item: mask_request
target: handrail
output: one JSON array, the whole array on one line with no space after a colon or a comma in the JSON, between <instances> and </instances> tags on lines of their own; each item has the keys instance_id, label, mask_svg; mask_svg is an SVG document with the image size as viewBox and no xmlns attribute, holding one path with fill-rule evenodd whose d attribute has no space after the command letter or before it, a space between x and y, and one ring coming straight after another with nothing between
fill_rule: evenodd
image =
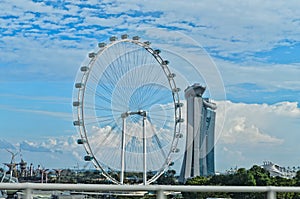
<instances>
[{"instance_id":1,"label":"handrail","mask_svg":"<svg viewBox=\"0 0 300 199\"><path fill-rule=\"evenodd\" d=\"M289 187L267 186L204 186L170 185L114 185L92 184L63 184L41 183L0 183L0 190L24 190L27 199L32 199L31 194L32 190L58 190L87 191L127 191L131 192L138 191L153 191L157 193L157 199L165 199L166 197L163 193L167 191L182 192L241 192L245 193L247 192L251 193L256 192L262 192L267 193L267 199L276 199L276 192L300 192L300 187Z\"/></svg>"}]
</instances>

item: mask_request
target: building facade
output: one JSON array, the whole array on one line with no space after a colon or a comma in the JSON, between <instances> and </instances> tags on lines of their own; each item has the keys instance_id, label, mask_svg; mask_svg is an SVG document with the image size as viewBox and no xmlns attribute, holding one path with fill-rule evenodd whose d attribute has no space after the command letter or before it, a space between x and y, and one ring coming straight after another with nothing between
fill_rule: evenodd
<instances>
[{"instance_id":1,"label":"building facade","mask_svg":"<svg viewBox=\"0 0 300 199\"><path fill-rule=\"evenodd\" d=\"M208 98L203 98L202 96L206 88L198 84L193 85L188 87L185 91L185 96L187 103L187 110L186 133L186 143L184 156L180 174L179 181L183 183L189 178L198 176L202 176L213 175L215 172L215 153L214 149L215 135L215 122L216 112L215 114L216 105L210 102Z\"/></svg>"}]
</instances>

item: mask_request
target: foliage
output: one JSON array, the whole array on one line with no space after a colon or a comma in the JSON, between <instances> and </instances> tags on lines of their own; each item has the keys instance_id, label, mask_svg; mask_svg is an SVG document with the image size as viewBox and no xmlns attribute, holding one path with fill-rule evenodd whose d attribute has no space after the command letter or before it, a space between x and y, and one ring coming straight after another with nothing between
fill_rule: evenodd
<instances>
[{"instance_id":1,"label":"foliage","mask_svg":"<svg viewBox=\"0 0 300 199\"><path fill-rule=\"evenodd\" d=\"M265 186L272 185L272 178L271 180L269 172L262 168L262 167L255 165L248 171L251 173L252 173L255 179L257 187L258 186Z\"/></svg>"},{"instance_id":2,"label":"foliage","mask_svg":"<svg viewBox=\"0 0 300 199\"><path fill-rule=\"evenodd\" d=\"M245 168L238 169L235 173L210 176L206 177L202 176L198 176L194 178L187 180L186 185L200 185L204 186L207 185L230 186L300 186L300 171L298 171L294 179L289 179L278 177L271 177L269 172L259 166L255 165L247 171ZM266 193L183 193L184 198L188 199L190 198L199 199L211 197L234 198L238 199L242 198L249 199L262 199L266 198ZM288 199L293 199L300 198L300 194L296 193L277 193L277 198Z\"/></svg>"},{"instance_id":3,"label":"foliage","mask_svg":"<svg viewBox=\"0 0 300 199\"><path fill-rule=\"evenodd\" d=\"M157 184L174 185L177 184L176 177L175 178L176 171L174 170L169 170L167 171L161 176L160 177L157 181Z\"/></svg>"}]
</instances>

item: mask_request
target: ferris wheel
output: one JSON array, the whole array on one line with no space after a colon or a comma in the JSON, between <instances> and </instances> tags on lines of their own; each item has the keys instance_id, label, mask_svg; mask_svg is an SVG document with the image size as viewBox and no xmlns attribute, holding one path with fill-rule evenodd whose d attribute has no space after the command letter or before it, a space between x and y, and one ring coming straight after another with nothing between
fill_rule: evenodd
<instances>
[{"instance_id":1,"label":"ferris wheel","mask_svg":"<svg viewBox=\"0 0 300 199\"><path fill-rule=\"evenodd\" d=\"M73 113L74 119L73 123L80 135L77 143L83 146L86 152L85 161L91 161L97 169L102 170L103 175L116 184L125 184L130 175L141 176L143 184L148 184L154 182L172 163L172 157L179 151L177 147L178 141L182 136L180 129L183 121L181 111L183 105L180 101L179 94L180 89L175 85L175 75L168 66L169 62L160 56L160 50L151 48L149 41L142 42L138 36L131 38L126 35L122 35L120 40L111 36L108 43L99 43L96 51L88 54L88 57L78 71L73 92Z\"/></svg>"}]
</instances>

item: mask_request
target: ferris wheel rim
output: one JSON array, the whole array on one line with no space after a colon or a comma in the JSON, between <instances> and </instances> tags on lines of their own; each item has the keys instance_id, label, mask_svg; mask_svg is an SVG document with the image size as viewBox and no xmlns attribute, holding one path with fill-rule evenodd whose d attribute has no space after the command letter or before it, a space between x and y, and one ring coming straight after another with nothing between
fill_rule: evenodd
<instances>
[{"instance_id":1,"label":"ferris wheel rim","mask_svg":"<svg viewBox=\"0 0 300 199\"><path fill-rule=\"evenodd\" d=\"M170 88L171 88L173 97L173 103L176 110L174 112L175 120L173 133L173 137L170 149L164 164L154 177L147 180L150 183L156 180L162 173L171 163L169 159L171 153L174 153L173 148L177 148L178 140L177 134L180 134L181 123L182 118L181 113L181 106L180 99L178 94L179 90L176 85L174 78L174 75L169 68L167 63L162 58L157 51L151 48L148 43L144 42L140 42L139 40L126 38L126 39L112 41L107 45L100 47L96 53L90 53L89 56L91 58L88 64L85 69L81 69L82 75L80 85L77 82L74 87L77 88L77 95L78 103L81 104L77 109L77 123L79 127L79 131L81 139L84 140L83 146L84 146L86 153L92 157L92 161L95 166L103 172L105 176L115 183L120 184L119 181L109 175L103 168L103 166L94 154L93 150L89 142L89 141L85 124L84 109L84 105L86 84L88 80L90 74L93 69L95 61L108 49L112 47L117 44L124 42L129 42L143 48L154 57L163 70L165 75L168 79Z\"/></svg>"}]
</instances>

